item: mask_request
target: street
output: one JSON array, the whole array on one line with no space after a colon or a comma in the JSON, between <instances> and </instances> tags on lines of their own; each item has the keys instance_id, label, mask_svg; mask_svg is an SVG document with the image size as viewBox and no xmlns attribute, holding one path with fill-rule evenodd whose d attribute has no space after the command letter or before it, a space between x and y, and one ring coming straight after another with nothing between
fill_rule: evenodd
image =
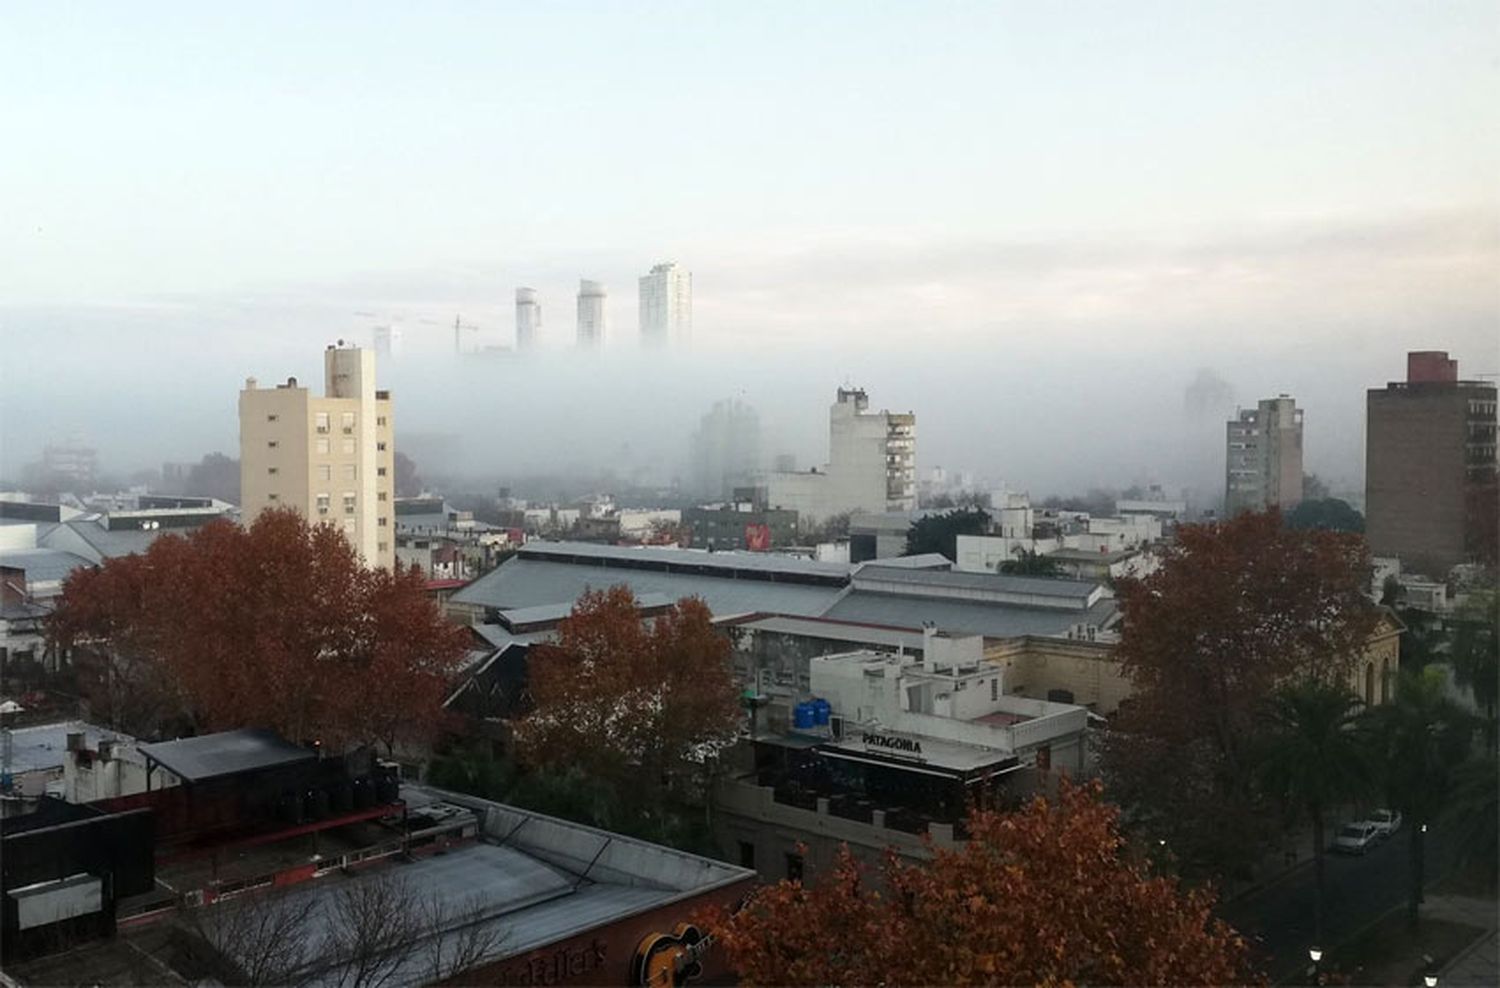
<instances>
[{"instance_id":1,"label":"street","mask_svg":"<svg viewBox=\"0 0 1500 988\"><path fill-rule=\"evenodd\" d=\"M1323 941L1326 962L1345 967L1349 959L1338 957L1337 946L1407 899L1410 837L1405 828L1361 857L1330 853L1326 856L1326 896ZM1314 868L1309 864L1258 890L1220 906L1218 912L1254 945L1273 984L1291 981L1309 965L1308 948L1313 945ZM1427 833L1426 877L1429 884L1443 877L1452 866L1456 848L1444 829L1434 826Z\"/></svg>"}]
</instances>

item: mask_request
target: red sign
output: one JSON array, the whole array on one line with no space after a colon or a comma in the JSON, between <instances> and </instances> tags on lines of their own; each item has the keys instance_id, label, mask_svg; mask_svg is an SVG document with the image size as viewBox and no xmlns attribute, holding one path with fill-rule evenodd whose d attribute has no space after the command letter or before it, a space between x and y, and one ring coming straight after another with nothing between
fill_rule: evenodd
<instances>
[{"instance_id":1,"label":"red sign","mask_svg":"<svg viewBox=\"0 0 1500 988\"><path fill-rule=\"evenodd\" d=\"M766 552L771 551L771 535L769 525L765 524L746 524L744 534L746 548L751 551Z\"/></svg>"}]
</instances>

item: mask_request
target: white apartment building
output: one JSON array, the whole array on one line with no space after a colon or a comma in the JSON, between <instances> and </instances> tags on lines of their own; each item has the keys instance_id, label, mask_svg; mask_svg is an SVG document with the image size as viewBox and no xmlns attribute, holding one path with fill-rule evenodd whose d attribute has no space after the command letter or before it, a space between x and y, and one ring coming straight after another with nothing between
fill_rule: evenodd
<instances>
[{"instance_id":1,"label":"white apartment building","mask_svg":"<svg viewBox=\"0 0 1500 988\"><path fill-rule=\"evenodd\" d=\"M639 278L639 325L642 344L654 346L668 345L685 346L690 343L692 328L692 273L682 270L674 261L654 265L649 274Z\"/></svg>"},{"instance_id":2,"label":"white apartment building","mask_svg":"<svg viewBox=\"0 0 1500 988\"><path fill-rule=\"evenodd\" d=\"M325 397L316 397L293 378L273 388L259 388L251 377L239 397L242 511L247 526L267 508L292 507L311 521L338 526L368 564L391 568L395 558L393 417L390 393L375 389L375 355L371 351L341 344L325 350Z\"/></svg>"},{"instance_id":3,"label":"white apartment building","mask_svg":"<svg viewBox=\"0 0 1500 988\"><path fill-rule=\"evenodd\" d=\"M1226 422L1226 486L1225 515L1230 518L1244 511L1260 511L1276 505L1285 511L1294 508L1302 499L1303 412L1289 395L1281 395L1276 398L1259 400L1257 408L1239 410L1237 418Z\"/></svg>"},{"instance_id":4,"label":"white apartment building","mask_svg":"<svg viewBox=\"0 0 1500 988\"><path fill-rule=\"evenodd\" d=\"M580 348L595 349L602 347L606 332L606 312L607 292L604 285L599 282L583 279L580 283L580 288L577 300L577 344Z\"/></svg>"},{"instance_id":5,"label":"white apartment building","mask_svg":"<svg viewBox=\"0 0 1500 988\"><path fill-rule=\"evenodd\" d=\"M516 288L516 350L522 351L534 348L542 322L541 309L536 291L528 287Z\"/></svg>"},{"instance_id":6,"label":"white apartment building","mask_svg":"<svg viewBox=\"0 0 1500 988\"><path fill-rule=\"evenodd\" d=\"M911 512L917 507L917 482L915 464L915 417L914 413L868 412L868 397L864 390L840 388L830 411L830 460L824 469L805 472L774 472L768 475L768 506L799 511L799 522L814 522L845 512Z\"/></svg>"},{"instance_id":7,"label":"white apartment building","mask_svg":"<svg viewBox=\"0 0 1500 988\"><path fill-rule=\"evenodd\" d=\"M373 341L373 349L378 356L387 357L394 357L400 355L402 335L400 329L389 325L376 326L372 331Z\"/></svg>"}]
</instances>

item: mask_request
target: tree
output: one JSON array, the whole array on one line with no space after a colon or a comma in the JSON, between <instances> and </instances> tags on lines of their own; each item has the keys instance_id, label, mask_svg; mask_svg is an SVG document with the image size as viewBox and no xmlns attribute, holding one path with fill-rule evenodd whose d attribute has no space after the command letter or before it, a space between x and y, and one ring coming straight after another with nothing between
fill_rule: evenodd
<instances>
[{"instance_id":1,"label":"tree","mask_svg":"<svg viewBox=\"0 0 1500 988\"><path fill-rule=\"evenodd\" d=\"M1019 550L1016 558L1002 562L999 571L1005 574L1050 577L1056 577L1061 574L1057 562L1049 556L1023 548Z\"/></svg>"},{"instance_id":2,"label":"tree","mask_svg":"<svg viewBox=\"0 0 1500 988\"><path fill-rule=\"evenodd\" d=\"M1369 570L1363 538L1343 533L1286 529L1275 511L1244 514L1220 524L1182 526L1157 571L1142 579L1121 579L1117 592L1124 623L1116 654L1135 691L1105 747L1105 768L1116 797L1125 801L1143 828L1172 843L1174 852L1189 872L1232 873L1254 858L1261 824L1269 819L1258 804L1251 739L1270 695L1285 682L1307 679L1346 683L1376 621L1377 611L1364 595ZM1191 767L1163 771L1164 761L1191 760ZM1191 772L1194 787L1182 789L1176 776Z\"/></svg>"},{"instance_id":3,"label":"tree","mask_svg":"<svg viewBox=\"0 0 1500 988\"><path fill-rule=\"evenodd\" d=\"M104 685L90 687L95 694L123 676L172 684L173 694L151 700L157 707L133 726L159 724L178 715L196 729L221 730L245 726L267 727L295 741L320 739L331 745L429 739L442 723L442 702L468 646L465 631L444 621L414 569L399 574L365 568L341 533L329 525L310 526L293 511L264 511L248 530L221 520L187 534L161 536L144 554L109 560L96 570L76 570L66 581L49 630L56 644L94 652Z\"/></svg>"},{"instance_id":4,"label":"tree","mask_svg":"<svg viewBox=\"0 0 1500 988\"><path fill-rule=\"evenodd\" d=\"M1371 713L1380 777L1392 806L1401 811L1407 832L1411 882L1408 902L1409 923L1417 926L1425 881L1425 826L1439 817L1450 789L1453 770L1467 756L1473 729L1468 717L1446 697L1444 671L1432 666L1419 670L1403 670L1398 677L1394 702L1375 707Z\"/></svg>"},{"instance_id":5,"label":"tree","mask_svg":"<svg viewBox=\"0 0 1500 988\"><path fill-rule=\"evenodd\" d=\"M1362 533L1365 529L1365 518L1345 501L1334 497L1315 500L1303 500L1284 517L1288 528L1303 530L1324 530L1341 532Z\"/></svg>"},{"instance_id":6,"label":"tree","mask_svg":"<svg viewBox=\"0 0 1500 988\"><path fill-rule=\"evenodd\" d=\"M1453 615L1451 626L1451 661L1457 683L1469 689L1484 719L1485 743L1487 751L1494 752L1497 742L1497 691L1500 687L1500 593L1493 588L1475 589Z\"/></svg>"},{"instance_id":7,"label":"tree","mask_svg":"<svg viewBox=\"0 0 1500 988\"><path fill-rule=\"evenodd\" d=\"M1325 482L1316 474L1303 474L1303 489L1302 496L1304 501L1320 501L1331 497L1331 491Z\"/></svg>"},{"instance_id":8,"label":"tree","mask_svg":"<svg viewBox=\"0 0 1500 988\"><path fill-rule=\"evenodd\" d=\"M659 789L665 780L716 755L737 733L740 716L728 641L714 629L708 608L699 598L684 598L647 623L643 622L636 599L628 586L620 585L604 591L592 591L580 597L569 617L560 622L556 641L535 647L528 658L528 689L535 708L516 727L516 740L523 759L531 765L551 768L577 766L589 775L625 787Z\"/></svg>"},{"instance_id":9,"label":"tree","mask_svg":"<svg viewBox=\"0 0 1500 988\"><path fill-rule=\"evenodd\" d=\"M1266 713L1266 743L1260 766L1264 785L1288 805L1305 811L1313 827L1315 874L1314 943L1322 943L1324 896L1325 811L1365 792L1373 781L1367 743L1357 728L1362 704L1344 685L1306 679L1282 687L1273 694Z\"/></svg>"},{"instance_id":10,"label":"tree","mask_svg":"<svg viewBox=\"0 0 1500 988\"><path fill-rule=\"evenodd\" d=\"M1454 839L1459 850L1459 862L1484 879L1487 888L1493 890L1500 879L1498 852L1500 852L1500 761L1492 750L1463 763L1453 773L1452 788L1441 818L1455 831Z\"/></svg>"},{"instance_id":11,"label":"tree","mask_svg":"<svg viewBox=\"0 0 1500 988\"><path fill-rule=\"evenodd\" d=\"M939 514L930 514L913 522L908 532L905 556L932 553L942 554L950 560L957 560L957 536L962 535L981 535L988 531L991 516L981 508L958 508Z\"/></svg>"},{"instance_id":12,"label":"tree","mask_svg":"<svg viewBox=\"0 0 1500 988\"><path fill-rule=\"evenodd\" d=\"M968 842L956 849L937 849L930 863L905 863L889 852L873 882L845 847L834 870L810 888L789 880L760 890L740 910L712 909L702 920L746 985L884 984L888 985L1135 984L1242 984L1253 981L1245 942L1211 912L1211 894L1181 889L1173 878L1153 877L1124 854L1115 808L1101 801L1097 785L1077 787L1065 782L1055 803L1039 797L1017 812L970 811Z\"/></svg>"},{"instance_id":13,"label":"tree","mask_svg":"<svg viewBox=\"0 0 1500 988\"><path fill-rule=\"evenodd\" d=\"M393 483L395 496L399 498L417 497L421 495L423 487L422 481L417 472L414 461L404 453L398 450L394 454L394 472Z\"/></svg>"}]
</instances>

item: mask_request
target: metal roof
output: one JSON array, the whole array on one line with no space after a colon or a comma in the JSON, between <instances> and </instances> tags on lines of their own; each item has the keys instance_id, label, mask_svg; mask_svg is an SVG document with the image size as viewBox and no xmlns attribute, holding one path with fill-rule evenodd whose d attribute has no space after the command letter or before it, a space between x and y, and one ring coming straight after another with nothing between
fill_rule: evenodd
<instances>
[{"instance_id":1,"label":"metal roof","mask_svg":"<svg viewBox=\"0 0 1500 988\"><path fill-rule=\"evenodd\" d=\"M878 562L865 564L855 575L855 587L862 589L861 584L871 581L908 584L917 592L923 587L988 591L992 593L1085 600L1100 590L1100 583L1087 581L934 570L914 570L904 567L885 566Z\"/></svg>"},{"instance_id":2,"label":"metal roof","mask_svg":"<svg viewBox=\"0 0 1500 988\"><path fill-rule=\"evenodd\" d=\"M919 652L924 648L921 630L910 630L844 622L823 618L810 618L771 616L742 623L738 627L771 634L787 634L807 638L875 645L891 648L901 648Z\"/></svg>"},{"instance_id":3,"label":"metal roof","mask_svg":"<svg viewBox=\"0 0 1500 988\"><path fill-rule=\"evenodd\" d=\"M829 619L885 625L898 628L920 629L925 622L931 622L942 632L983 635L995 638L1019 637L1024 635L1055 636L1065 635L1075 624L1083 623L1103 627L1116 611L1114 598L1106 598L1085 610L1007 606L987 601L856 591L845 595L821 616Z\"/></svg>"},{"instance_id":4,"label":"metal roof","mask_svg":"<svg viewBox=\"0 0 1500 988\"><path fill-rule=\"evenodd\" d=\"M603 590L615 585L628 585L638 598L664 597L674 601L690 595L702 597L714 615L721 617L761 612L812 616L827 608L843 589L839 586L757 579L735 579L731 572L710 575L624 567L590 565L584 562L533 558L522 552L452 596L453 602L507 610L572 603L590 589Z\"/></svg>"},{"instance_id":5,"label":"metal roof","mask_svg":"<svg viewBox=\"0 0 1500 988\"><path fill-rule=\"evenodd\" d=\"M951 570L953 562L940 553L924 553L909 556L891 557L867 561L858 565L856 572L864 567L897 568L931 570Z\"/></svg>"},{"instance_id":6,"label":"metal roof","mask_svg":"<svg viewBox=\"0 0 1500 988\"><path fill-rule=\"evenodd\" d=\"M0 551L0 565L19 568L25 570L28 583L45 583L61 581L75 569L94 565L88 560L73 553L55 549L37 548Z\"/></svg>"},{"instance_id":7,"label":"metal roof","mask_svg":"<svg viewBox=\"0 0 1500 988\"><path fill-rule=\"evenodd\" d=\"M160 765L188 783L197 782L252 771L284 766L312 760L318 756L311 750L285 741L273 732L259 729L241 729L160 743L141 745L139 749L150 761Z\"/></svg>"},{"instance_id":8,"label":"metal roof","mask_svg":"<svg viewBox=\"0 0 1500 988\"><path fill-rule=\"evenodd\" d=\"M780 576L818 580L840 585L847 582L852 568L850 564L818 561L769 553L743 552L713 552L683 548L621 546L576 542L528 542L519 551L520 558L568 561L605 566L619 565L645 569L672 571L721 571L725 574L762 575L766 578Z\"/></svg>"}]
</instances>

